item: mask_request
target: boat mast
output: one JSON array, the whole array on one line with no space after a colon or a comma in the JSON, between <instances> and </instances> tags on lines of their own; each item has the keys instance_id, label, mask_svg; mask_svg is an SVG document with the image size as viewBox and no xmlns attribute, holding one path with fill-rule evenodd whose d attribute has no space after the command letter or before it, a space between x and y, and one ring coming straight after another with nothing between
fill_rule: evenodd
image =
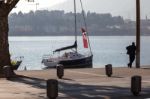
<instances>
[{"instance_id":1,"label":"boat mast","mask_svg":"<svg viewBox=\"0 0 150 99\"><path fill-rule=\"evenodd\" d=\"M75 23L75 41L77 44L77 28L76 15L76 0L74 0L74 17L75 21L74 19ZM77 47L75 48L76 50L77 53Z\"/></svg>"},{"instance_id":2,"label":"boat mast","mask_svg":"<svg viewBox=\"0 0 150 99\"><path fill-rule=\"evenodd\" d=\"M82 9L82 13L84 21L84 23L87 35L88 41L89 46L91 55L93 55L91 48L90 41L89 37L88 32L86 21L85 12L83 6L82 1L80 0L81 7Z\"/></svg>"}]
</instances>

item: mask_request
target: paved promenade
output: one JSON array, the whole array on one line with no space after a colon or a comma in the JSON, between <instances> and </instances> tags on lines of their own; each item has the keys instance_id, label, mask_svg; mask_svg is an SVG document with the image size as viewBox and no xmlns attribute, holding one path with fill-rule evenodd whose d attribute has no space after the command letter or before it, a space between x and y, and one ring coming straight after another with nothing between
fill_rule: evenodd
<instances>
[{"instance_id":1,"label":"paved promenade","mask_svg":"<svg viewBox=\"0 0 150 99\"><path fill-rule=\"evenodd\" d=\"M46 80L51 79L57 79L59 83L59 95L57 99L120 99L118 98L125 99L150 99L150 67L148 68L137 69L133 68L113 68L113 73L112 77L107 77L105 74L105 69L101 68L89 69L65 69L64 77L62 79L58 79L56 74L56 70L54 69L45 70L33 71L15 71L17 75L21 75L19 77L8 80L7 80L3 78L0 79L0 99L48 99L46 95ZM131 77L135 75L138 75L142 76L142 90L139 96L133 96L131 92L130 93Z\"/></svg>"}]
</instances>

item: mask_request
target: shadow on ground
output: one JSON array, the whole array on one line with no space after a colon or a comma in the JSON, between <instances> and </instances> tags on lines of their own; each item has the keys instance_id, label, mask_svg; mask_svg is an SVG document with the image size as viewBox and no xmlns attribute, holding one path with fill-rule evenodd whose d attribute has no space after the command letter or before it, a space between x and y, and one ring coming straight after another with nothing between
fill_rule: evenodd
<instances>
[{"instance_id":1,"label":"shadow on ground","mask_svg":"<svg viewBox=\"0 0 150 99\"><path fill-rule=\"evenodd\" d=\"M116 86L106 86L90 85L80 84L76 82L74 81L76 80L71 80L66 78L64 79L59 80L59 94L58 99L120 99L118 98L125 99L146 99L150 98L150 87L148 88L142 89L142 91L139 96L133 96L131 92L130 93L130 88L125 88ZM22 83L27 84L33 87L40 89L45 89L46 91L46 80L37 78L22 76L21 75L16 78L11 79L10 81ZM45 99L45 97L42 97L40 96L41 99ZM110 84L111 85L111 81Z\"/></svg>"},{"instance_id":2,"label":"shadow on ground","mask_svg":"<svg viewBox=\"0 0 150 99\"><path fill-rule=\"evenodd\" d=\"M45 85L46 80L37 78L24 76L20 75L19 75L15 78L8 79L10 80L10 81L22 83L30 85L35 88L44 89L46 88L46 83Z\"/></svg>"},{"instance_id":3,"label":"shadow on ground","mask_svg":"<svg viewBox=\"0 0 150 99\"><path fill-rule=\"evenodd\" d=\"M59 83L59 92L63 94L64 94L64 97L60 98L61 99L66 99L65 95L68 96L73 98L74 99L120 99L118 98L125 99L146 99L150 98L150 88L148 88L142 89L142 91L139 96L133 96L130 90L130 88L126 88L114 86L104 86L90 85L86 85L65 83L62 81L60 82Z\"/></svg>"}]
</instances>

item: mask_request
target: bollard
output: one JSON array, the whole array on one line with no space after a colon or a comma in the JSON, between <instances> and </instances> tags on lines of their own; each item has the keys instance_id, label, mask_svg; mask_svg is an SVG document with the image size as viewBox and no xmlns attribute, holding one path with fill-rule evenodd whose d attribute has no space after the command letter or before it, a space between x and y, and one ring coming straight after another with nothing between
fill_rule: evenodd
<instances>
[{"instance_id":1,"label":"bollard","mask_svg":"<svg viewBox=\"0 0 150 99\"><path fill-rule=\"evenodd\" d=\"M105 65L106 76L107 75L109 77L111 77L112 73L112 65L110 64L109 64Z\"/></svg>"},{"instance_id":2,"label":"bollard","mask_svg":"<svg viewBox=\"0 0 150 99\"><path fill-rule=\"evenodd\" d=\"M141 92L141 80L142 80L141 76L133 76L131 79L131 91L135 97L136 96L140 94L139 93Z\"/></svg>"},{"instance_id":3,"label":"bollard","mask_svg":"<svg viewBox=\"0 0 150 99\"><path fill-rule=\"evenodd\" d=\"M58 96L58 81L54 79L51 79L47 80L47 97L50 99L56 99Z\"/></svg>"},{"instance_id":4,"label":"bollard","mask_svg":"<svg viewBox=\"0 0 150 99\"><path fill-rule=\"evenodd\" d=\"M64 75L64 66L61 64L59 64L55 67L57 67L57 77L61 79Z\"/></svg>"},{"instance_id":5,"label":"bollard","mask_svg":"<svg viewBox=\"0 0 150 99\"><path fill-rule=\"evenodd\" d=\"M3 69L4 74L7 79L10 79L8 78L12 77L13 72L11 66L4 66Z\"/></svg>"}]
</instances>

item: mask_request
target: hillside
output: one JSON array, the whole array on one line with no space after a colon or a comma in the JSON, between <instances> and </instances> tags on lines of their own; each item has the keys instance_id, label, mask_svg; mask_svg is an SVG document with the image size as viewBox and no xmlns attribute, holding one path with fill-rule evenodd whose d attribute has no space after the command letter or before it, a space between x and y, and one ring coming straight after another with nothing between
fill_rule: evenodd
<instances>
[{"instance_id":1,"label":"hillside","mask_svg":"<svg viewBox=\"0 0 150 99\"><path fill-rule=\"evenodd\" d=\"M62 10L49 11L47 10L39 10L35 12L32 11L28 13L23 14L22 12L10 14L9 19L9 24L10 28L9 35L12 36L58 36L65 35L69 36L74 35L74 14L71 12L66 13ZM135 22L130 20L124 20L123 17L119 16L112 16L110 13L100 14L92 12L88 12L86 15L87 24L88 28L89 35L104 35L109 36L122 35L135 35ZM150 34L150 30L149 28L150 24L150 20L146 19L148 20L142 20L142 35L148 35ZM83 18L81 13L77 13L77 27L78 35L81 35L81 30L80 32L81 27L85 27L84 26Z\"/></svg>"}]
</instances>

